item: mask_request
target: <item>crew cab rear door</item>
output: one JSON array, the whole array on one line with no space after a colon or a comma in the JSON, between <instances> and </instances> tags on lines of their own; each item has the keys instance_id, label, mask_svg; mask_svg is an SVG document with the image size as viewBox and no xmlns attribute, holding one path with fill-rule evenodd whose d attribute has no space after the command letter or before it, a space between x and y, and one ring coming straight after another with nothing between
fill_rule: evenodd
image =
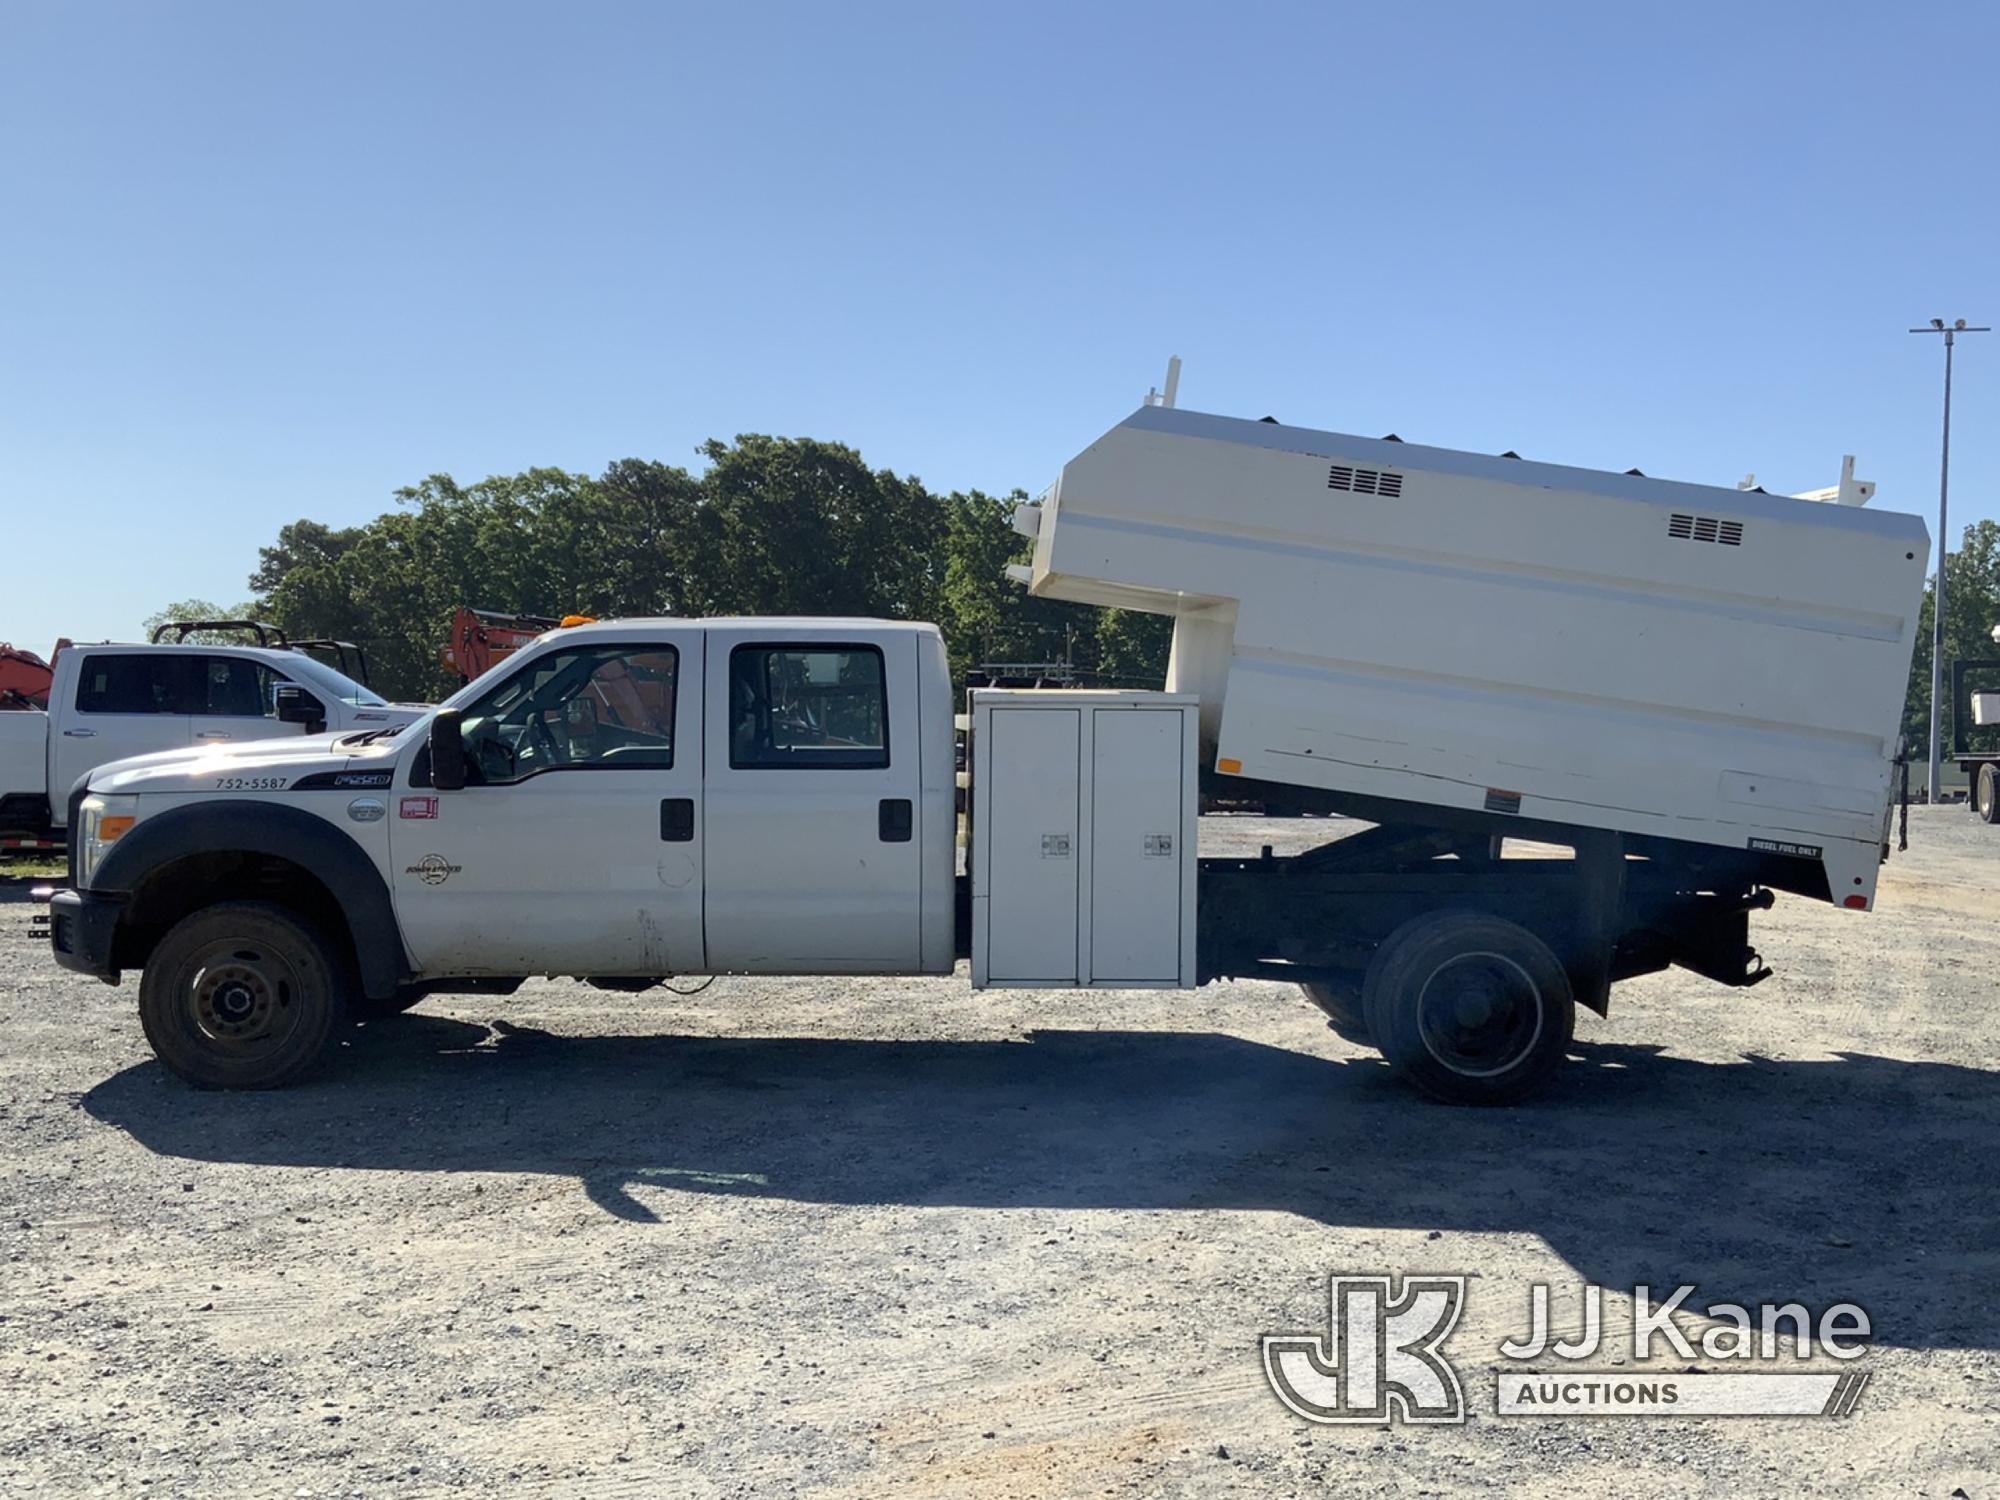
<instances>
[{"instance_id":1,"label":"crew cab rear door","mask_svg":"<svg viewBox=\"0 0 2000 1500\"><path fill-rule=\"evenodd\" d=\"M921 955L921 851L918 738L918 665L915 638L909 631L870 630L866 623L792 624L712 626L707 635L705 758L705 928L710 968L717 972L816 974L917 972Z\"/></svg>"},{"instance_id":2,"label":"crew cab rear door","mask_svg":"<svg viewBox=\"0 0 2000 1500\"><path fill-rule=\"evenodd\" d=\"M64 667L75 661L66 688L59 669L50 713L50 803L60 816L71 786L78 777L102 764L129 757L185 747L190 743L194 655L169 648L98 649L71 647L59 660Z\"/></svg>"}]
</instances>

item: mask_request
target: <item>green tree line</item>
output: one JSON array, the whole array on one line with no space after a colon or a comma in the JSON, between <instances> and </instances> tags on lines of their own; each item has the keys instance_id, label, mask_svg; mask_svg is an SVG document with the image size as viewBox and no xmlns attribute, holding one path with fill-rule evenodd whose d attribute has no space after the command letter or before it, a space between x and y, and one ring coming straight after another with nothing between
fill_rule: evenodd
<instances>
[{"instance_id":1,"label":"green tree line","mask_svg":"<svg viewBox=\"0 0 2000 1500\"><path fill-rule=\"evenodd\" d=\"M1023 494L931 493L915 478L869 467L854 449L834 442L747 435L703 445L700 471L637 459L616 461L596 477L547 467L465 484L441 473L396 493L397 508L361 526L337 528L309 519L292 520L260 554L244 603L224 609L198 599L172 604L149 620L250 617L277 625L294 637L335 637L365 648L373 687L391 698L433 701L458 685L439 660L451 614L461 605L517 613L598 617L737 614L823 614L930 620L942 627L957 679L984 662L1065 662L1092 681L1154 687L1163 681L1172 622L1162 617L1034 599L1004 577L1006 564L1027 559L1027 544L1008 523Z\"/></svg>"}]
</instances>

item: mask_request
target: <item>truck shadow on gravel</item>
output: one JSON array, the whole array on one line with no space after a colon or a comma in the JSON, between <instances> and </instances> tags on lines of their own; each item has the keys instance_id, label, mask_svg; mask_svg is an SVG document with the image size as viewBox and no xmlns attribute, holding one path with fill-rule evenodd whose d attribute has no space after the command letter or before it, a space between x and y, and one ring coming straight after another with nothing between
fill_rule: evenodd
<instances>
[{"instance_id":1,"label":"truck shadow on gravel","mask_svg":"<svg viewBox=\"0 0 2000 1500\"><path fill-rule=\"evenodd\" d=\"M93 1088L81 1108L157 1153L196 1161L407 1171L540 1173L574 1177L605 1212L642 1225L689 1191L831 1204L1142 1210L1285 1210L1328 1225L1538 1234L1585 1279L1613 1289L1698 1284L1694 1302L1858 1301L1873 1314L1877 1342L1907 1347L2000 1348L1994 1233L2000 1221L2000 1074L1960 1066L1846 1054L1824 1061L1689 1062L1640 1046L1584 1045L1547 1101L1510 1110L1446 1109L1408 1094L1372 1056L1333 1061L1214 1033L1040 1031L1019 1042L561 1035L418 1014L357 1031L340 1059L314 1084L263 1095L195 1094L148 1061Z\"/></svg>"}]
</instances>

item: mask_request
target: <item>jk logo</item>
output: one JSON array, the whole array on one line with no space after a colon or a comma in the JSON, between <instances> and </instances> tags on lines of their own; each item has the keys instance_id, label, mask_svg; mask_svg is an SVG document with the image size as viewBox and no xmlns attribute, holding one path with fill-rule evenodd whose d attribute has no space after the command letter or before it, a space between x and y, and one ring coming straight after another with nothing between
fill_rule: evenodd
<instances>
[{"instance_id":1,"label":"jk logo","mask_svg":"<svg viewBox=\"0 0 2000 1500\"><path fill-rule=\"evenodd\" d=\"M1329 1334L1267 1335L1261 1340L1265 1373L1280 1402L1297 1415L1315 1423L1463 1423L1467 1417L1460 1377L1440 1351L1461 1315L1465 1292L1464 1276L1404 1276L1398 1293L1391 1276L1329 1276Z\"/></svg>"}]
</instances>

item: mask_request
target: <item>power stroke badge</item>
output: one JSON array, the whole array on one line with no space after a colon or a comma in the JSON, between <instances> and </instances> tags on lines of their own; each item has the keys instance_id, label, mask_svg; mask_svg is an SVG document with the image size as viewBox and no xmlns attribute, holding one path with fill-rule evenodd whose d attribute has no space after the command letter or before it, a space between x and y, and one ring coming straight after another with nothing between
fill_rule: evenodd
<instances>
[{"instance_id":1,"label":"power stroke badge","mask_svg":"<svg viewBox=\"0 0 2000 1500\"><path fill-rule=\"evenodd\" d=\"M442 885L453 875L461 872L463 867L449 862L440 854L430 853L406 868L404 874L416 877L425 884L433 886Z\"/></svg>"}]
</instances>

